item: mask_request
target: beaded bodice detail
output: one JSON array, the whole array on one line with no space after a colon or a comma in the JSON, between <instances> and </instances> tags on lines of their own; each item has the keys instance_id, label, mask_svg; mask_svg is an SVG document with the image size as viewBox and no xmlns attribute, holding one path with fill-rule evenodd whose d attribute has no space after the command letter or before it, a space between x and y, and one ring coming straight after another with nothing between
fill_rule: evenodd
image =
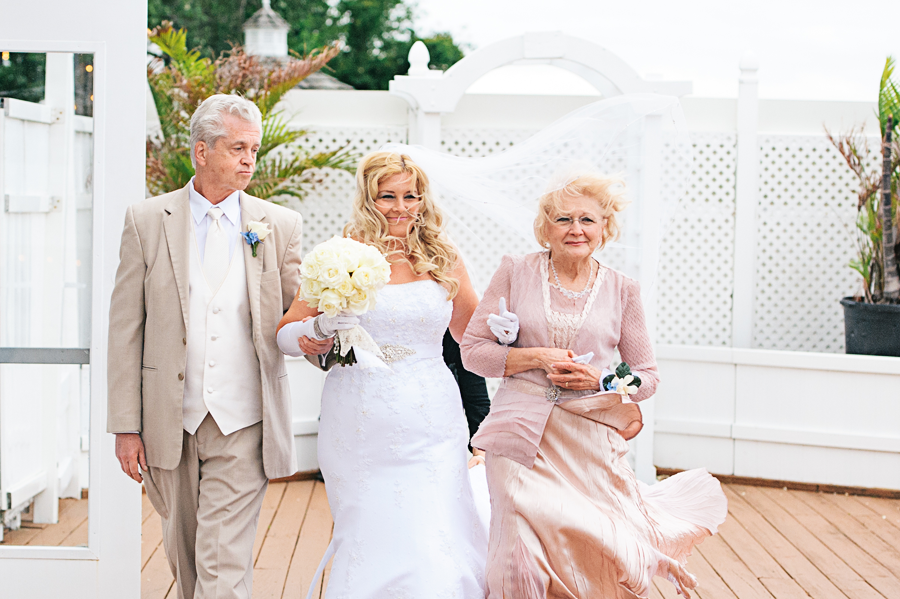
<instances>
[{"instance_id":1,"label":"beaded bodice detail","mask_svg":"<svg viewBox=\"0 0 900 599\"><path fill-rule=\"evenodd\" d=\"M581 312L562 312L551 308L551 286L549 282L549 253L545 252L540 262L544 311L547 319L549 337L552 347L563 349L570 349L573 345L576 334L583 324L592 307L607 272L608 268L598 262L598 270L589 294L583 301ZM579 300L566 299L565 301L573 302L577 307Z\"/></svg>"},{"instance_id":2,"label":"beaded bodice detail","mask_svg":"<svg viewBox=\"0 0 900 599\"><path fill-rule=\"evenodd\" d=\"M379 346L388 344L401 346L422 345L441 345L452 314L452 302L448 301L446 289L431 279L402 284L388 285L379 291L375 308L360 317L360 324L373 338Z\"/></svg>"}]
</instances>

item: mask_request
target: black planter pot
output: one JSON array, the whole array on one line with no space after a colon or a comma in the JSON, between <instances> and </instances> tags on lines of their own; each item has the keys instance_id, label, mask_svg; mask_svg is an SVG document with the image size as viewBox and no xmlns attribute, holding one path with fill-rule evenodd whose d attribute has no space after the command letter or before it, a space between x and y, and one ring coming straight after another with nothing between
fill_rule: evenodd
<instances>
[{"instance_id":1,"label":"black planter pot","mask_svg":"<svg viewBox=\"0 0 900 599\"><path fill-rule=\"evenodd\" d=\"M846 297L840 301L844 311L846 347L846 354L855 354L893 356L900 356L900 305L880 304L873 304L855 301L852 297Z\"/></svg>"}]
</instances>

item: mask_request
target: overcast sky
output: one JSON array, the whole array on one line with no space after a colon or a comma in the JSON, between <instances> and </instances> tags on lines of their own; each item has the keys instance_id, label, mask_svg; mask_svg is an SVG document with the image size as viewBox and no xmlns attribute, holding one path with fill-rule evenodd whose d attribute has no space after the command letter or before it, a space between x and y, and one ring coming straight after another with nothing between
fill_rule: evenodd
<instances>
[{"instance_id":1,"label":"overcast sky","mask_svg":"<svg viewBox=\"0 0 900 599\"><path fill-rule=\"evenodd\" d=\"M640 0L418 0L418 31L450 31L456 40L470 44L473 50L528 31L557 30L598 43L621 58L643 75L658 74L665 80L692 80L695 97L736 97L740 57L751 51L759 61L759 91L762 98L875 101L885 57L890 53L900 60L900 0L813 1L809 0ZM591 93L592 88L567 72L553 74L553 68L517 67L494 73L474 85L470 92L535 92L533 80L541 78L544 94L549 87L561 92Z\"/></svg>"}]
</instances>

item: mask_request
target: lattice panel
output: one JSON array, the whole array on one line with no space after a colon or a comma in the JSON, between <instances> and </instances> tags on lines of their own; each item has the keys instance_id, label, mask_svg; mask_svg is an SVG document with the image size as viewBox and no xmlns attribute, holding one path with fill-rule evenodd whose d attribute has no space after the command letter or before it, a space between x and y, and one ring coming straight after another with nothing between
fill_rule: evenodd
<instances>
[{"instance_id":1,"label":"lattice panel","mask_svg":"<svg viewBox=\"0 0 900 599\"><path fill-rule=\"evenodd\" d=\"M442 130L441 150L453 155L472 158L485 156L502 151L526 139L538 131L534 130L508 129L481 129L459 128L446 128Z\"/></svg>"},{"instance_id":2,"label":"lattice panel","mask_svg":"<svg viewBox=\"0 0 900 599\"><path fill-rule=\"evenodd\" d=\"M843 316L838 300L859 290L859 278L847 265L855 253L854 230L857 182L841 157L823 136L769 136L761 139L754 329L753 344L758 348L828 352L844 352Z\"/></svg>"},{"instance_id":3,"label":"lattice panel","mask_svg":"<svg viewBox=\"0 0 900 599\"><path fill-rule=\"evenodd\" d=\"M284 204L302 213L304 220L304 230L303 249L304 254L323 241L340 234L350 216L352 199L355 191L355 176L342 171L322 171L315 173L320 181L302 202L292 198L287 198ZM301 142L303 147L312 152L332 151L344 147L361 156L378 149L385 143L394 142L407 142L407 131L405 127L380 127L378 128L330 128L311 131Z\"/></svg>"},{"instance_id":4,"label":"lattice panel","mask_svg":"<svg viewBox=\"0 0 900 599\"><path fill-rule=\"evenodd\" d=\"M660 343L712 346L731 346L734 238L736 138L733 134L693 134L694 161L689 192L683 199L663 239L657 288L658 304L658 339Z\"/></svg>"},{"instance_id":5,"label":"lattice panel","mask_svg":"<svg viewBox=\"0 0 900 599\"><path fill-rule=\"evenodd\" d=\"M501 230L493 223L482 219L463 210L457 210L461 217L460 222L449 224L448 231L465 256L475 287L480 293L486 288L492 274L498 268L502 255L527 253L540 249L531 237L527 240ZM442 149L451 154L463 157L478 158L506 150L527 139L537 131L514 129L445 129L442 133ZM634 154L634 148L627 144L635 144L635 139L624 139L622 146L607 153L600 170L609 173L631 175L636 179L638 164ZM523 181L533 180L533 176L550 177L555 166L548 165L547 172L522 172L510 170L497 177L497 181L511 186L519 185ZM601 261L613 268L627 270L626 253L621 247L608 247L600 257ZM619 243L638 247L640 227L625 220L625 234ZM536 197L542 189L533 189L522 183L522 192L530 197ZM559 152L576 157L581 156L578 150L563 146Z\"/></svg>"}]
</instances>

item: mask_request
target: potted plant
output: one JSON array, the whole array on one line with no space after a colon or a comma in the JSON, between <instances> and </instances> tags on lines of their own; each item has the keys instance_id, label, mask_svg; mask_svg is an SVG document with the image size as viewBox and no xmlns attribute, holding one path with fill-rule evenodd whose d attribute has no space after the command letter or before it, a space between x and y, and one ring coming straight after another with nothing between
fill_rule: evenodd
<instances>
[{"instance_id":1,"label":"potted plant","mask_svg":"<svg viewBox=\"0 0 900 599\"><path fill-rule=\"evenodd\" d=\"M882 155L878 169L872 167L873 157L861 125L840 136L833 136L826 130L827 137L843 157L859 182L856 228L857 255L849 265L862 276L862 294L841 299L844 312L847 353L877 355L900 356L900 269L897 262L900 257L900 233L897 194L900 175L900 86L892 80L895 64L894 58L888 57L881 77L878 101L878 115L880 127Z\"/></svg>"},{"instance_id":2,"label":"potted plant","mask_svg":"<svg viewBox=\"0 0 900 599\"><path fill-rule=\"evenodd\" d=\"M237 45L214 61L200 55L199 50L187 48L187 34L184 29L176 30L170 22L166 22L149 32L149 38L164 55L148 64L148 80L160 121L161 133L147 140L146 182L149 193L156 195L184 187L193 175L188 141L191 115L201 101L215 93L238 93L255 103L261 111L263 128L256 172L246 191L251 195L278 202L278 196L302 199L313 186L321 182L317 170L328 168L355 172L356 157L344 148L329 152L309 153L297 144L308 132L289 128L286 120L276 106L283 95L309 75L319 70L341 52L339 44L322 47L303 57L295 56L285 61L267 61L248 55Z\"/></svg>"}]
</instances>

